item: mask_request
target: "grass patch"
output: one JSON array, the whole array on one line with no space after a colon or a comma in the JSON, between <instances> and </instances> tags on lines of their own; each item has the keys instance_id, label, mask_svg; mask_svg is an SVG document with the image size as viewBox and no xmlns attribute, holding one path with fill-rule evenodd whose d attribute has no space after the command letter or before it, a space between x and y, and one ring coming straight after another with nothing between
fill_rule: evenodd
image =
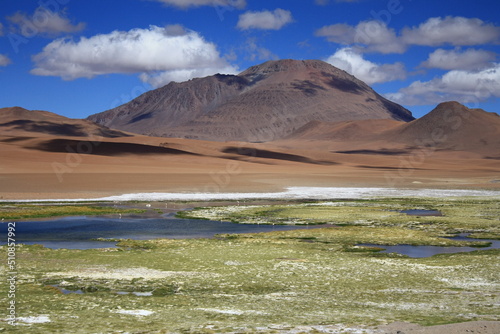
<instances>
[{"instance_id":1,"label":"grass patch","mask_svg":"<svg viewBox=\"0 0 500 334\"><path fill-rule=\"evenodd\" d=\"M7 220L41 218L63 216L83 216L90 215L123 214L138 214L143 213L147 210L135 209L123 209L106 206L88 205L82 205L78 204L74 205L44 205L22 204L11 204L9 205L4 205L0 206L0 218Z\"/></svg>"},{"instance_id":2,"label":"grass patch","mask_svg":"<svg viewBox=\"0 0 500 334\"><path fill-rule=\"evenodd\" d=\"M51 322L8 328L12 333L73 332L76 327L81 332L143 332L145 327L151 333L166 330L176 332L199 332L208 325L217 325L219 333L233 328L246 328L245 332L257 331L256 327L269 328L260 332L271 332L268 324L286 324L291 327L342 323L372 325L397 321L406 321L429 325L476 319L483 320L499 320L497 309L492 306L498 296L499 251L480 251L421 259L373 253L377 249L347 249L344 242L310 243L299 240L290 231L280 235L269 233L227 240L208 239L192 240L155 240L156 249L148 250L148 245L153 241L137 241L144 246L119 250L53 250L21 245L18 251L19 274L17 299L19 303L18 315L23 317L47 315ZM57 285L66 289L83 290L83 294L63 294L47 285ZM146 316L121 314L118 310L144 310L152 313ZM152 296L120 295L116 292L152 292ZM310 230L320 238L324 237L321 230ZM7 293L6 286L1 285L0 293ZM364 227L348 229L353 232Z\"/></svg>"},{"instance_id":3,"label":"grass patch","mask_svg":"<svg viewBox=\"0 0 500 334\"><path fill-rule=\"evenodd\" d=\"M253 224L287 224L291 225L330 224L341 226L400 227L431 232L437 235L447 235L459 233L482 233L492 239L500 238L500 201L490 199L468 199L464 198L452 199L399 198L393 199L356 200L290 204L286 205L255 205L198 208L181 213L184 218L201 218ZM443 213L443 216L411 216L399 212L403 210L437 210Z\"/></svg>"}]
</instances>

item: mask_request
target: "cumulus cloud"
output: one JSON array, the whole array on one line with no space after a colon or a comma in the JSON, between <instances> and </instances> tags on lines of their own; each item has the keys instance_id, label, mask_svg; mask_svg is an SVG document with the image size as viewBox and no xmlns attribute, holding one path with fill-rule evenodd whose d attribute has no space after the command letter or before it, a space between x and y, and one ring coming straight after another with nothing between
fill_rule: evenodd
<instances>
[{"instance_id":1,"label":"cumulus cloud","mask_svg":"<svg viewBox=\"0 0 500 334\"><path fill-rule=\"evenodd\" d=\"M452 17L448 16L444 18L438 17L431 18L418 26L405 28L399 32L387 27L384 22L375 20L363 21L355 26L344 24L336 24L322 27L316 31L316 35L325 37L332 42L345 45L354 45L364 52L376 52L385 54L392 53L404 53L410 45L433 46L449 45L458 46L478 45L492 43L500 43L500 28L476 18Z\"/></svg>"},{"instance_id":2,"label":"cumulus cloud","mask_svg":"<svg viewBox=\"0 0 500 334\"><path fill-rule=\"evenodd\" d=\"M406 71L404 66L402 63L388 64L376 64L365 59L357 52L351 48L343 48L340 49L326 60L330 64L344 70L370 85L375 83L379 83L403 79L406 77Z\"/></svg>"},{"instance_id":3,"label":"cumulus cloud","mask_svg":"<svg viewBox=\"0 0 500 334\"><path fill-rule=\"evenodd\" d=\"M150 26L150 29L133 29L129 31L114 31L108 34L101 34L88 38L82 37L77 43L71 39L57 39L46 46L41 53L32 57L36 67L30 73L43 76L58 76L65 80L72 80L78 78L92 78L99 75L115 73L142 73L141 78L156 86L168 80L186 80L194 76L221 73L235 72L236 70L221 57L215 45L207 41L195 31L187 30L179 26L170 26L164 27Z\"/></svg>"},{"instance_id":4,"label":"cumulus cloud","mask_svg":"<svg viewBox=\"0 0 500 334\"><path fill-rule=\"evenodd\" d=\"M6 55L0 54L0 66L6 66L12 63L11 62L11 61Z\"/></svg>"},{"instance_id":5,"label":"cumulus cloud","mask_svg":"<svg viewBox=\"0 0 500 334\"><path fill-rule=\"evenodd\" d=\"M468 49L464 51L457 49L451 50L437 49L429 55L428 59L420 65L423 67L432 68L437 68L447 70L461 69L462 70L473 70L491 66L491 62L495 61L496 57L495 53L484 50Z\"/></svg>"},{"instance_id":6,"label":"cumulus cloud","mask_svg":"<svg viewBox=\"0 0 500 334\"><path fill-rule=\"evenodd\" d=\"M38 34L55 35L62 33L71 33L83 30L86 24L81 22L75 25L72 24L63 11L55 12L43 7L38 7L31 16L21 12L19 12L6 18L16 26L15 30L25 37L31 37Z\"/></svg>"},{"instance_id":7,"label":"cumulus cloud","mask_svg":"<svg viewBox=\"0 0 500 334\"><path fill-rule=\"evenodd\" d=\"M388 98L396 102L407 105L422 105L435 104L446 101L455 100L465 103L477 103L493 97L500 97L500 64L496 63L489 68L475 71L457 70L453 70L448 72L441 77L435 78L429 81L415 81L409 86L402 89L395 93L387 94Z\"/></svg>"},{"instance_id":8,"label":"cumulus cloud","mask_svg":"<svg viewBox=\"0 0 500 334\"><path fill-rule=\"evenodd\" d=\"M167 5L185 9L191 7L210 6L233 7L240 9L244 8L246 5L246 0L151 0L163 3Z\"/></svg>"},{"instance_id":9,"label":"cumulus cloud","mask_svg":"<svg viewBox=\"0 0 500 334\"><path fill-rule=\"evenodd\" d=\"M328 26L325 26L316 31L316 35L326 37L328 41L346 45L361 45L363 46L362 50L368 52L379 52L384 54L393 53L402 53L406 50L406 46L400 40L393 29L388 28L386 24L380 21L372 20L368 21L361 21L357 26L352 26L345 24L336 24Z\"/></svg>"},{"instance_id":10,"label":"cumulus cloud","mask_svg":"<svg viewBox=\"0 0 500 334\"><path fill-rule=\"evenodd\" d=\"M444 18L438 17L431 18L417 27L407 28L403 29L401 37L404 43L414 45L437 46L449 44L456 46L477 45L492 43L497 43L500 39L500 28L476 18L454 17L449 16Z\"/></svg>"},{"instance_id":11,"label":"cumulus cloud","mask_svg":"<svg viewBox=\"0 0 500 334\"><path fill-rule=\"evenodd\" d=\"M249 11L239 16L239 20L237 24L237 27L242 30L254 29L269 30L278 30L287 24L292 22L293 20L291 12L279 8L271 12L267 10L258 12L259 11Z\"/></svg>"}]
</instances>

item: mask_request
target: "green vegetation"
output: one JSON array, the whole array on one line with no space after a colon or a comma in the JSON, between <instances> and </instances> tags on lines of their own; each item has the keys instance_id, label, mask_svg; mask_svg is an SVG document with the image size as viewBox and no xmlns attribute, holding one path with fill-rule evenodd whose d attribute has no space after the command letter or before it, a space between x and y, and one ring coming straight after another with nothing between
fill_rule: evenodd
<instances>
[{"instance_id":1,"label":"green vegetation","mask_svg":"<svg viewBox=\"0 0 500 334\"><path fill-rule=\"evenodd\" d=\"M147 210L133 209L121 209L108 206L86 205L79 204L69 205L37 204L4 204L0 206L0 217L7 221L17 219L44 218L48 217L65 216L101 215L112 214L122 214L143 213Z\"/></svg>"},{"instance_id":2,"label":"green vegetation","mask_svg":"<svg viewBox=\"0 0 500 334\"><path fill-rule=\"evenodd\" d=\"M203 218L253 224L287 224L291 225L330 224L341 226L400 227L415 230L429 231L437 235L451 235L459 233L481 233L489 238L500 237L500 201L493 199L434 199L418 198L412 199L399 198L391 199L356 200L280 205L256 206L237 206L196 208L192 211L182 212L183 217L196 218ZM439 210L444 216L412 216L399 212L405 210Z\"/></svg>"},{"instance_id":3,"label":"green vegetation","mask_svg":"<svg viewBox=\"0 0 500 334\"><path fill-rule=\"evenodd\" d=\"M201 217L207 212L239 215L237 220L248 217L274 223L295 219L315 223L321 222L342 223L346 226L252 234L220 235L213 239L172 240L119 240L117 249L67 250L52 250L37 246L18 245L17 256L18 267L17 310L23 326L11 327L5 323L1 325L10 333L166 333L170 332L187 333L271 333L274 329L321 325L334 327L341 323L356 328L400 321L429 325L474 320L500 320L498 302L500 295L500 250L481 250L416 259L400 255L379 253L378 247L360 247L359 243L382 244L401 244L458 245L464 242L446 239L441 236L464 231L498 237L500 213L497 202L482 199L472 200L382 200L244 207L203 208L190 213ZM437 209L443 211L444 217L413 217L393 212L408 208ZM0 296L7 296L7 284L1 284ZM82 290L83 294L62 294L63 289L73 291ZM41 317L48 322L27 324ZM8 254L5 246L0 248L1 254Z\"/></svg>"}]
</instances>

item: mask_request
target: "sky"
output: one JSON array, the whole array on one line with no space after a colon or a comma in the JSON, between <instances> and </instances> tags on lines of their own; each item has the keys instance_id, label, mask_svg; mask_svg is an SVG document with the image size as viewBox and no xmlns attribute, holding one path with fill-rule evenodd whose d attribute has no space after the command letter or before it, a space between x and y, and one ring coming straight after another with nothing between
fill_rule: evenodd
<instances>
[{"instance_id":1,"label":"sky","mask_svg":"<svg viewBox=\"0 0 500 334\"><path fill-rule=\"evenodd\" d=\"M370 85L380 94L408 108L417 117L423 116L441 102L455 100L474 108L500 113L500 1L491 0L240 0L1 0L0 8L0 107L20 106L31 110L46 110L71 118L83 118L125 103L145 92L173 81L180 82L217 73L236 74L254 65L276 59L319 59L345 70Z\"/></svg>"}]
</instances>

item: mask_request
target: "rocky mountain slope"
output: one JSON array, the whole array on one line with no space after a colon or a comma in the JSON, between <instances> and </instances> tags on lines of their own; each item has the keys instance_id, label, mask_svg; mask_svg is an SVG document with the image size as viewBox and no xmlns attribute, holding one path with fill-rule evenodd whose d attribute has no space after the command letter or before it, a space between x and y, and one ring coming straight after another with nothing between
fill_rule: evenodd
<instances>
[{"instance_id":1,"label":"rocky mountain slope","mask_svg":"<svg viewBox=\"0 0 500 334\"><path fill-rule=\"evenodd\" d=\"M124 105L89 117L88 119L110 128L154 136L187 138L220 141L238 140L243 141L269 141L284 138L311 121L328 122L374 119L390 119L410 122L413 118L410 111L382 97L367 85L344 71L319 60L277 60L252 67L238 75L216 75L180 83L173 82L163 87L146 93Z\"/></svg>"}]
</instances>

